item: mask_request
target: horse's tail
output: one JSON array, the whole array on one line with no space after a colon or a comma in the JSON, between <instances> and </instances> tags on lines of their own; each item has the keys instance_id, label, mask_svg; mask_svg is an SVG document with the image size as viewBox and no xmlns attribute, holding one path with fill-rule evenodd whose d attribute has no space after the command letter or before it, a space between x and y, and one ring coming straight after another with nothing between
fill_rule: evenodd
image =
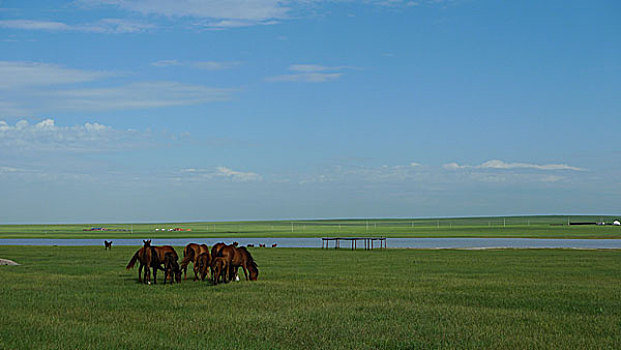
<instances>
[{"instance_id":1,"label":"horse's tail","mask_svg":"<svg viewBox=\"0 0 621 350\"><path fill-rule=\"evenodd\" d=\"M127 271L128 270L132 268L133 268L136 262L139 257L140 250L138 250L131 259L126 267Z\"/></svg>"},{"instance_id":2,"label":"horse's tail","mask_svg":"<svg viewBox=\"0 0 621 350\"><path fill-rule=\"evenodd\" d=\"M194 260L195 253L193 249L189 249L188 251L184 250L184 258L181 262L181 269L183 269L187 267L190 262Z\"/></svg>"}]
</instances>

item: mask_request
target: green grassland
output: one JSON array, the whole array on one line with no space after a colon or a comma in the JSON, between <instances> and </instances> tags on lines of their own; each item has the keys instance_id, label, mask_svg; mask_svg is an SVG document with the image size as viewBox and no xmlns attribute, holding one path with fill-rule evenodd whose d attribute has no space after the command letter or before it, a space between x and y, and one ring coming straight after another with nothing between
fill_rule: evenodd
<instances>
[{"instance_id":1,"label":"green grassland","mask_svg":"<svg viewBox=\"0 0 621 350\"><path fill-rule=\"evenodd\" d=\"M621 238L621 226L569 226L568 222L595 222L604 221L610 223L617 217L603 216L513 216L507 217L452 218L434 219L378 219L267 221L222 222L104 224L40 225L0 225L0 238L131 238L148 236L153 238L248 237L316 237L359 236L414 237L512 237L535 238ZM167 229L176 227L193 230L188 232L155 231L157 229ZM92 227L100 227L127 231L82 231Z\"/></svg>"},{"instance_id":2,"label":"green grassland","mask_svg":"<svg viewBox=\"0 0 621 350\"><path fill-rule=\"evenodd\" d=\"M16 260L22 266L0 266L0 349L383 349L477 348L498 349L620 349L621 342L621 251L549 250L407 250L361 251L306 249L250 249L260 267L259 281L244 281L215 286L202 282L187 281L178 285L145 285L137 283L137 269L127 271L123 268L137 247L114 247L111 252L99 247L36 247L0 246L0 257Z\"/></svg>"}]
</instances>

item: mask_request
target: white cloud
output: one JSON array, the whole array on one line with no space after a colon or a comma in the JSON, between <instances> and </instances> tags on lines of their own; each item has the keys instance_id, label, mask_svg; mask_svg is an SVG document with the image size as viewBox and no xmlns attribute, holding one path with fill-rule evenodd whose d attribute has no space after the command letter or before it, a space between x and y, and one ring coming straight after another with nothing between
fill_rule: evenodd
<instances>
[{"instance_id":1,"label":"white cloud","mask_svg":"<svg viewBox=\"0 0 621 350\"><path fill-rule=\"evenodd\" d=\"M120 130L95 122L87 122L81 125L69 126L58 126L54 119L45 119L36 123L32 124L25 120L21 120L12 125L0 119L0 154L4 152L12 154L27 152L76 152L80 153L89 152L95 152L142 147L153 142L149 133L145 133L128 130Z\"/></svg>"},{"instance_id":2,"label":"white cloud","mask_svg":"<svg viewBox=\"0 0 621 350\"><path fill-rule=\"evenodd\" d=\"M209 21L203 25L209 30L222 30L226 29L235 28L245 27L257 25L272 25L280 23L274 20L263 21L241 20L222 20L218 21Z\"/></svg>"},{"instance_id":3,"label":"white cloud","mask_svg":"<svg viewBox=\"0 0 621 350\"><path fill-rule=\"evenodd\" d=\"M0 166L0 174L7 173L12 173L23 172L26 170L10 167L4 166Z\"/></svg>"},{"instance_id":4,"label":"white cloud","mask_svg":"<svg viewBox=\"0 0 621 350\"><path fill-rule=\"evenodd\" d=\"M117 18L106 18L95 22L82 24L67 24L62 22L33 20L27 19L0 20L0 27L12 29L49 31L56 32L67 32L71 31L80 32L103 33L116 34L142 32L154 28L152 24Z\"/></svg>"},{"instance_id":5,"label":"white cloud","mask_svg":"<svg viewBox=\"0 0 621 350\"><path fill-rule=\"evenodd\" d=\"M0 61L0 89L12 89L24 87L57 85L70 84L93 81L114 75L108 72L91 71L65 68L61 66L53 64L30 62L26 62Z\"/></svg>"},{"instance_id":6,"label":"white cloud","mask_svg":"<svg viewBox=\"0 0 621 350\"><path fill-rule=\"evenodd\" d=\"M228 100L233 93L233 89L218 88L167 81L134 82L110 87L91 87L96 83L100 84L106 78L119 75L115 73L72 69L53 64L41 63L0 61L0 91L4 90L0 95L0 117L21 117L34 114L61 111L76 111L81 112L128 109L137 109L192 105ZM209 63L203 62L192 62L200 66L211 69L222 68L236 64L232 62ZM63 86L88 82L88 86L78 88ZM176 61L164 61L159 64L175 64Z\"/></svg>"},{"instance_id":7,"label":"white cloud","mask_svg":"<svg viewBox=\"0 0 621 350\"><path fill-rule=\"evenodd\" d=\"M338 166L318 174L308 176L303 176L299 182L300 184L315 183L320 183L339 182L350 183L358 181L362 181L368 183L392 183L408 181L414 181L420 178L423 172L426 172L423 165L414 162L407 165L384 165L377 167L361 167L363 166L352 167Z\"/></svg>"},{"instance_id":8,"label":"white cloud","mask_svg":"<svg viewBox=\"0 0 621 350\"><path fill-rule=\"evenodd\" d=\"M5 28L13 29L34 30L57 31L66 31L71 30L71 27L64 23L51 21L44 21L32 20L19 19L15 20L0 20L0 27Z\"/></svg>"},{"instance_id":9,"label":"white cloud","mask_svg":"<svg viewBox=\"0 0 621 350\"><path fill-rule=\"evenodd\" d=\"M335 71L339 71L345 69L353 69L349 66L325 66L314 64L293 64L288 67L289 70L296 72L304 72L308 73L312 72Z\"/></svg>"},{"instance_id":10,"label":"white cloud","mask_svg":"<svg viewBox=\"0 0 621 350\"><path fill-rule=\"evenodd\" d=\"M180 173L187 177L187 176L195 178L206 179L215 179L222 178L230 180L236 182L243 182L260 181L263 179L262 176L254 172L245 172L233 170L227 167L219 166L213 169L201 169L189 168L180 170Z\"/></svg>"},{"instance_id":11,"label":"white cloud","mask_svg":"<svg viewBox=\"0 0 621 350\"><path fill-rule=\"evenodd\" d=\"M136 21L114 18L109 18L107 19L103 19L93 23L72 27L77 31L82 31L98 33L108 33L113 34L132 33L143 32L154 28L154 25Z\"/></svg>"},{"instance_id":12,"label":"white cloud","mask_svg":"<svg viewBox=\"0 0 621 350\"><path fill-rule=\"evenodd\" d=\"M461 165L457 163L452 163L444 164L444 168L448 170L467 169L524 169L547 170L563 170L584 171L585 169L564 164L543 164L521 163L509 163L499 160L491 160L483 163L479 165Z\"/></svg>"},{"instance_id":13,"label":"white cloud","mask_svg":"<svg viewBox=\"0 0 621 350\"><path fill-rule=\"evenodd\" d=\"M549 170L566 170L583 171L584 169L567 165L568 164L545 164L541 165L537 164L521 163L508 163L498 160L490 160L477 167L487 169L526 169Z\"/></svg>"},{"instance_id":14,"label":"white cloud","mask_svg":"<svg viewBox=\"0 0 621 350\"><path fill-rule=\"evenodd\" d=\"M273 82L304 82L319 83L331 81L340 78L343 74L341 71L345 69L352 69L352 67L346 66L326 66L315 64L293 64L288 67L289 71L296 72L292 74L287 74L269 77L265 80Z\"/></svg>"},{"instance_id":15,"label":"white cloud","mask_svg":"<svg viewBox=\"0 0 621 350\"><path fill-rule=\"evenodd\" d=\"M123 9L146 14L160 15L170 17L187 17L221 19L228 19L260 21L271 19L286 18L289 8L284 5L288 2L280 0L229 0L225 1L215 0L178 0L174 1L164 0L83 0L82 3L115 5Z\"/></svg>"},{"instance_id":16,"label":"white cloud","mask_svg":"<svg viewBox=\"0 0 621 350\"><path fill-rule=\"evenodd\" d=\"M198 69L209 70L213 71L218 70L224 70L233 68L239 65L241 63L237 61L200 61L184 62L176 60L161 60L152 63L153 66L159 67L182 66L190 67Z\"/></svg>"},{"instance_id":17,"label":"white cloud","mask_svg":"<svg viewBox=\"0 0 621 350\"><path fill-rule=\"evenodd\" d=\"M451 162L453 163L448 163L443 165L443 169L444 168L448 170L453 170L467 168L467 166L463 166L458 164L459 163Z\"/></svg>"},{"instance_id":18,"label":"white cloud","mask_svg":"<svg viewBox=\"0 0 621 350\"><path fill-rule=\"evenodd\" d=\"M48 91L39 94L39 96L46 100L45 105L46 109L57 110L86 111L93 111L152 108L200 104L209 102L229 100L233 90L185 84L167 81L156 81L154 82L141 82L108 88L67 89Z\"/></svg>"},{"instance_id":19,"label":"white cloud","mask_svg":"<svg viewBox=\"0 0 621 350\"><path fill-rule=\"evenodd\" d=\"M267 78L267 81L276 82L303 82L320 83L335 80L341 77L343 73L303 73L301 74L293 74L281 75Z\"/></svg>"}]
</instances>

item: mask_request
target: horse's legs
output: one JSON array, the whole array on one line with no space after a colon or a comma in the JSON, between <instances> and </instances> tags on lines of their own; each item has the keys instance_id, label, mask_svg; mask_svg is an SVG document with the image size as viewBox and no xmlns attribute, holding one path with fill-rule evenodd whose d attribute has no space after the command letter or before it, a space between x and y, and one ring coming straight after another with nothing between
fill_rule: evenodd
<instances>
[{"instance_id":1,"label":"horse's legs","mask_svg":"<svg viewBox=\"0 0 621 350\"><path fill-rule=\"evenodd\" d=\"M138 270L139 272L139 282L145 282L142 279L142 275L141 277L143 268L143 266L141 262Z\"/></svg>"},{"instance_id":2,"label":"horse's legs","mask_svg":"<svg viewBox=\"0 0 621 350\"><path fill-rule=\"evenodd\" d=\"M242 267L244 274L246 278L246 280L249 280L247 269L245 264L243 265L242 266Z\"/></svg>"},{"instance_id":3,"label":"horse's legs","mask_svg":"<svg viewBox=\"0 0 621 350\"><path fill-rule=\"evenodd\" d=\"M156 284L156 279L157 269L158 271L157 267L153 267L153 283Z\"/></svg>"},{"instance_id":4,"label":"horse's legs","mask_svg":"<svg viewBox=\"0 0 621 350\"><path fill-rule=\"evenodd\" d=\"M144 282L142 283L148 284L146 283L150 284L150 269L149 265L145 265L145 270L143 278L144 278Z\"/></svg>"}]
</instances>

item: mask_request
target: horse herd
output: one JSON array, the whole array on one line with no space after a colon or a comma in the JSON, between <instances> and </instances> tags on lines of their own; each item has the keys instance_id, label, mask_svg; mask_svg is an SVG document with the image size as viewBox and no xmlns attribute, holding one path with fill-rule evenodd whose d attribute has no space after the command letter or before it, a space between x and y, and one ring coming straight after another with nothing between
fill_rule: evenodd
<instances>
[{"instance_id":1,"label":"horse herd","mask_svg":"<svg viewBox=\"0 0 621 350\"><path fill-rule=\"evenodd\" d=\"M205 244L189 243L183 250L184 257L179 265L178 261L179 257L173 247L169 245L159 246L151 246L151 240L143 240L144 246L137 251L126 266L127 271L132 268L139 261L138 277L139 281L146 284L151 284L151 268L153 272L153 283L156 283L156 275L158 270L164 271L164 285L169 278L171 283L180 283L182 273L187 280L187 266L193 262L194 281L199 279L204 280L208 275L213 284L217 284L221 281L227 283L237 278L238 269L241 267L247 280L257 280L259 272L257 264L246 247L239 247L237 241L230 245L223 243L216 243L211 249ZM144 268L144 276L141 275Z\"/></svg>"}]
</instances>

